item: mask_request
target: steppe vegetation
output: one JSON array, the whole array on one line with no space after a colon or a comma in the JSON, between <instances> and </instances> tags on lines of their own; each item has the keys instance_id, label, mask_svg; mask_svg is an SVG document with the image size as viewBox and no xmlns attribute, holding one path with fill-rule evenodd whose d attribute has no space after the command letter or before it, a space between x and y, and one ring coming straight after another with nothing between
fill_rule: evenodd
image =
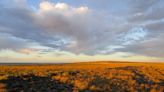
<instances>
[{"instance_id":1,"label":"steppe vegetation","mask_svg":"<svg viewBox=\"0 0 164 92\"><path fill-rule=\"evenodd\" d=\"M164 92L164 64L162 63L136 63L116 62L118 63L110 62L92 62L88 63L75 63L71 64L49 65L1 65L0 68L0 92Z\"/></svg>"}]
</instances>

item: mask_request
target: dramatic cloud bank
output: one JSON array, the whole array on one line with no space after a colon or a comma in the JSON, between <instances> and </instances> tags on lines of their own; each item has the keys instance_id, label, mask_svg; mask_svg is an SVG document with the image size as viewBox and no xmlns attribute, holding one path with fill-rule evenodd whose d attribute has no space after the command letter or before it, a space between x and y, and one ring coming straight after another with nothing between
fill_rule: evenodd
<instances>
[{"instance_id":1,"label":"dramatic cloud bank","mask_svg":"<svg viewBox=\"0 0 164 92\"><path fill-rule=\"evenodd\" d=\"M1 52L5 50L11 50L19 53L28 54L35 52L42 53L46 53L54 51L62 51L78 55L82 54L90 56L95 55L109 55L117 53L128 53L129 57L132 55L138 55L150 57L163 58L164 56L164 11L164 0L125 0L123 3L122 0L87 0L78 2L73 0L69 1L58 2L54 1L42 0L38 2L31 0L28 1L24 0L0 0L0 48Z\"/></svg>"}]
</instances>

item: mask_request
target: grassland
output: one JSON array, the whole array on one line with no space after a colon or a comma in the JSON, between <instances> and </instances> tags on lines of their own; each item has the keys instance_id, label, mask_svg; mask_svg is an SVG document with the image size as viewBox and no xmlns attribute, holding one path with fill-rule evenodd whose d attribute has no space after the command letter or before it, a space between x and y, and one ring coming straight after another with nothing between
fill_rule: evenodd
<instances>
[{"instance_id":1,"label":"grassland","mask_svg":"<svg viewBox=\"0 0 164 92\"><path fill-rule=\"evenodd\" d=\"M164 92L164 63L136 63L120 62L114 63L116 62L90 62L88 63L75 63L71 64L49 65L1 65L0 68L0 92Z\"/></svg>"}]
</instances>

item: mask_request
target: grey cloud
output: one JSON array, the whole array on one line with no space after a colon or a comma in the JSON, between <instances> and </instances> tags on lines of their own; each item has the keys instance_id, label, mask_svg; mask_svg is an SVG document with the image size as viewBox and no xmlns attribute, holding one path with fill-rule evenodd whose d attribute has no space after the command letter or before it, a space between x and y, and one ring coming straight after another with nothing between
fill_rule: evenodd
<instances>
[{"instance_id":1,"label":"grey cloud","mask_svg":"<svg viewBox=\"0 0 164 92\"><path fill-rule=\"evenodd\" d=\"M144 41L140 43L135 43L137 44L130 45L123 49L119 49L119 51L127 52L131 52L136 54L148 56L157 57L164 57L163 50L164 52L164 41L160 39L163 39L163 37L159 36L161 37L154 38Z\"/></svg>"},{"instance_id":2,"label":"grey cloud","mask_svg":"<svg viewBox=\"0 0 164 92\"><path fill-rule=\"evenodd\" d=\"M27 43L28 41L14 37L10 36L12 35L6 34L0 34L0 50L4 49L8 49L15 50L26 48L29 44Z\"/></svg>"},{"instance_id":3,"label":"grey cloud","mask_svg":"<svg viewBox=\"0 0 164 92\"><path fill-rule=\"evenodd\" d=\"M149 29L149 30L154 31L157 33L159 33L160 32L161 34L164 28L163 24L164 26L164 19L163 21L159 21L155 23L152 23L145 26Z\"/></svg>"},{"instance_id":4,"label":"grey cloud","mask_svg":"<svg viewBox=\"0 0 164 92\"><path fill-rule=\"evenodd\" d=\"M30 40L38 43L42 45L53 47L59 47L51 42L52 41L58 41L61 39L57 37L53 37L53 35L49 35L48 33L44 32L43 32L41 28L37 27L37 25L35 25L33 17L33 12L27 8L26 7L20 8L22 7L17 7L13 6L12 8L8 7L9 8L2 7L0 10L1 14L0 15L1 16L0 19L0 32L3 33L11 34L11 35L19 38L24 39Z\"/></svg>"},{"instance_id":5,"label":"grey cloud","mask_svg":"<svg viewBox=\"0 0 164 92\"><path fill-rule=\"evenodd\" d=\"M111 44L114 40L114 35L120 32L120 33L123 31L118 28L114 27L116 25L121 27L125 26L123 25L129 26L123 23L126 22L126 21L118 17L119 18L103 13L104 12L98 13L96 12L98 11L93 11L82 14L74 14L70 17L71 16L66 16L65 13L59 13L54 10L55 11L47 11L38 15L42 15L39 17L40 16L35 16L37 17L36 20L39 26L40 25L46 32L50 32L52 34L56 34L64 36L69 37L73 40L76 41L76 45L70 48L70 47L63 48L63 50L72 51L70 52L79 53L87 53L87 54L91 53L93 54L95 50L101 48L106 45ZM68 11L74 13L73 11L68 9ZM99 42L99 44L96 43Z\"/></svg>"},{"instance_id":6,"label":"grey cloud","mask_svg":"<svg viewBox=\"0 0 164 92\"><path fill-rule=\"evenodd\" d=\"M163 26L163 22L154 22L147 24L146 23L150 21L154 21L163 18L163 13L160 12L163 8L162 6L160 10L157 15L153 14L157 8L158 0L152 0L148 1L138 0L133 1L131 0L126 0L123 6L121 6L118 8L125 7L128 3L128 10L127 8L118 15L108 12L109 7L104 11L97 11L93 9L90 10L85 13L80 13L74 10L79 7L67 6L70 8L63 10L58 9L54 10L54 9L47 11L41 12L39 9L34 11L30 9L27 5L18 7L14 6L8 7L5 5L0 8L0 33L9 34L14 37L30 41L32 41L28 43L35 42L43 46L52 48L51 50L57 49L79 54L82 53L90 55L99 54L104 50L105 54L109 54L117 52L127 52L140 54L154 56L158 56L162 57L163 55L163 30L164 30ZM136 40L131 38L135 37L130 37L133 43L124 45L123 43L130 40L129 38L125 39L127 35L135 34L135 32L131 32L129 31L139 26L144 27L147 31L147 35L142 37ZM10 38L6 38L6 43L2 42L2 37L1 42L0 49L4 49L5 47L10 48L29 48L23 46L27 44L21 41L21 42L17 39L14 40ZM21 43L13 46L8 43ZM133 16L137 13L141 13L141 15ZM129 17L124 16L120 16L124 13ZM142 31L137 31L137 32L143 35ZM152 12L148 12L152 8ZM152 53L156 51L158 53ZM120 39L120 34L122 36ZM119 1L122 2L122 0ZM120 9L117 10L120 11Z\"/></svg>"},{"instance_id":7,"label":"grey cloud","mask_svg":"<svg viewBox=\"0 0 164 92\"><path fill-rule=\"evenodd\" d=\"M92 0L90 1L91 5L92 5L92 4L100 7L100 9L105 10L106 10L111 13L114 14L118 15L119 16L123 16L125 17L134 15L138 13L144 13L154 6L155 6L154 8L158 7L154 5L156 5L160 3L162 4L163 0L148 0L150 1L142 0L123 0L125 1L119 0Z\"/></svg>"},{"instance_id":8,"label":"grey cloud","mask_svg":"<svg viewBox=\"0 0 164 92\"><path fill-rule=\"evenodd\" d=\"M128 16L128 20L131 22L135 22L140 23L147 21L152 21L159 20L164 18L164 11L163 13L164 5L163 6L164 1L162 0L152 0L153 3L147 6L150 6L146 8L147 9L140 7L142 8L138 8L142 10L142 11L137 13L137 12L132 15L129 17ZM142 2L147 2L150 3L148 1L144 1ZM141 4L142 6L142 3ZM133 8L132 9L133 11Z\"/></svg>"},{"instance_id":9,"label":"grey cloud","mask_svg":"<svg viewBox=\"0 0 164 92\"><path fill-rule=\"evenodd\" d=\"M131 8L131 10L130 11L134 13L141 13L148 10L150 8L155 4L159 2L159 0L149 0L149 1L145 1L145 0L128 0L129 1L129 5L130 7L129 8ZM127 7L128 7L128 6Z\"/></svg>"}]
</instances>

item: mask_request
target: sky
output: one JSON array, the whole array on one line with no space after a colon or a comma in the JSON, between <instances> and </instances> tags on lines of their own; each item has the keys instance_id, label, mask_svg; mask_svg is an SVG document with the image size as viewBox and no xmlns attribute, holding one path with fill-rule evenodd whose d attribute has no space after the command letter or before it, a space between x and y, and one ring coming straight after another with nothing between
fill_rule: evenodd
<instances>
[{"instance_id":1,"label":"sky","mask_svg":"<svg viewBox=\"0 0 164 92\"><path fill-rule=\"evenodd\" d=\"M73 62L96 61L132 61L145 62L163 62L164 60L164 0L97 0L0 0L0 62L9 63L19 62L28 63L50 63Z\"/></svg>"}]
</instances>

